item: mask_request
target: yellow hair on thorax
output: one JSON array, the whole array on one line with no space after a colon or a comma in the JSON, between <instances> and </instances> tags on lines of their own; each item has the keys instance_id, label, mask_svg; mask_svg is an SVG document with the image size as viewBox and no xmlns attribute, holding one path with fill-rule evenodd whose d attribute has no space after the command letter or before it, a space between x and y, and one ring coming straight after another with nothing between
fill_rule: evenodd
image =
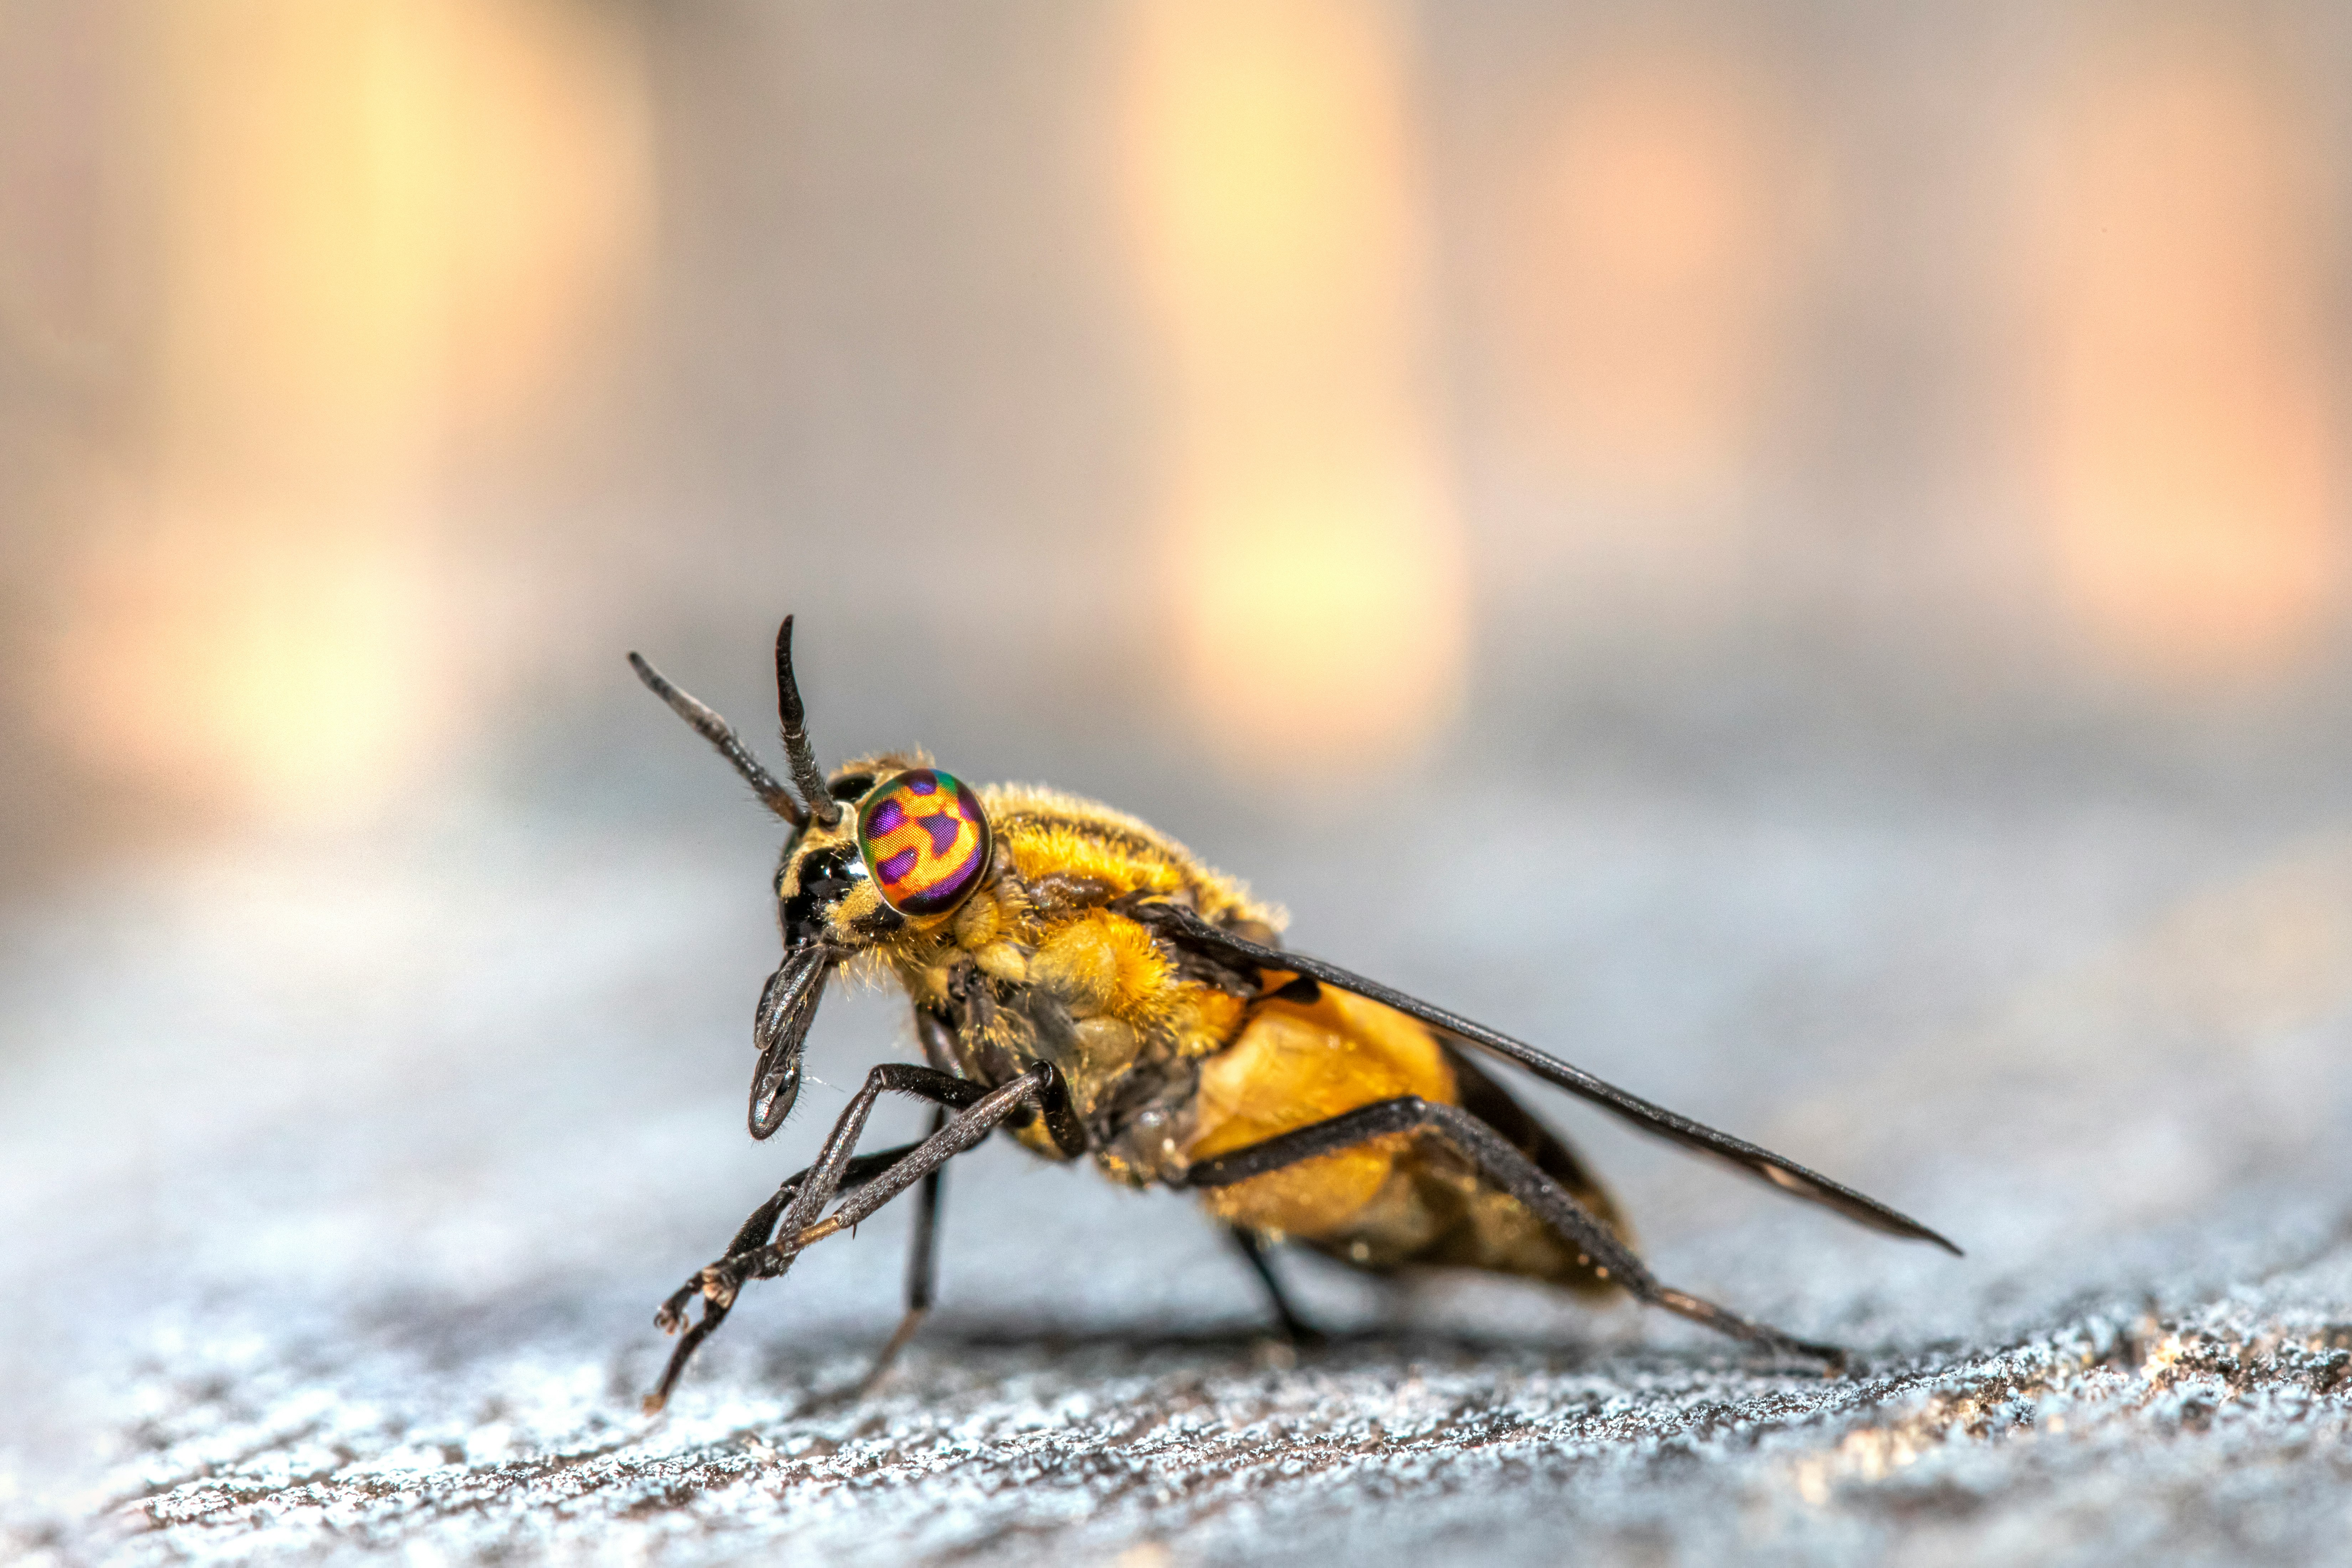
<instances>
[{"instance_id":1,"label":"yellow hair on thorax","mask_svg":"<svg viewBox=\"0 0 2352 1568\"><path fill-rule=\"evenodd\" d=\"M1202 915L1213 921L1245 920L1278 931L1287 921L1284 910L1254 900L1244 883L1211 868L1180 843L1137 818L1095 802L1037 785L985 785L979 792L1003 854L1016 875L1032 885L1055 876L1101 882L1114 898L1135 892L1167 897L1189 894Z\"/></svg>"}]
</instances>

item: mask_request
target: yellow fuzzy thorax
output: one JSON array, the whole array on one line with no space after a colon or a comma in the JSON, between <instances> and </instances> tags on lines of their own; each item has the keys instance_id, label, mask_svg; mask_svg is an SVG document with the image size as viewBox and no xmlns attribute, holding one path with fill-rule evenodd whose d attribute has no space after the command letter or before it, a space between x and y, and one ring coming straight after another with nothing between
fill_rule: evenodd
<instances>
[{"instance_id":1,"label":"yellow fuzzy thorax","mask_svg":"<svg viewBox=\"0 0 2352 1568\"><path fill-rule=\"evenodd\" d=\"M1134 891L1170 897L1190 890L1201 914L1215 922L1233 918L1253 921L1277 931L1287 921L1283 910L1253 900L1244 884L1207 867L1181 845L1137 818L1090 801L1040 786L1013 784L984 786L980 793L1003 853L1014 874L1032 884L1055 875L1100 880L1118 896Z\"/></svg>"}]
</instances>

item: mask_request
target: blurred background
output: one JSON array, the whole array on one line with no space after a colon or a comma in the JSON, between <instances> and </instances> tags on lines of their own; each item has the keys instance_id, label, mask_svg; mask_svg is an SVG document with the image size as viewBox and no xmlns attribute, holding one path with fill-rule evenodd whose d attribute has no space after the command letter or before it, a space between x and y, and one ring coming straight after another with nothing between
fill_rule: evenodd
<instances>
[{"instance_id":1,"label":"blurred background","mask_svg":"<svg viewBox=\"0 0 2352 1568\"><path fill-rule=\"evenodd\" d=\"M166 843L361 820L461 785L542 804L656 771L619 652L635 645L764 723L761 641L782 609L798 611L824 746L920 738L983 777L1038 772L1082 750L1103 776L1251 795L1296 775L1364 793L1487 747L1516 767L1759 755L2000 773L2024 752L2235 787L2334 763L2347 711L2348 17L2325 3L1987 5L1958 16L1869 5L1237 3L993 6L636 5L622 0L227 0L191 5L8 0L0 10L0 865L14 882Z\"/></svg>"},{"instance_id":2,"label":"blurred background","mask_svg":"<svg viewBox=\"0 0 2352 1568\"><path fill-rule=\"evenodd\" d=\"M1966 1266L1880 1247L1566 1111L1626 1191L1667 1277L1819 1335L1901 1345L2044 1321L2082 1293L2202 1290L2338 1224L2352 1076L2352 9L2327 0L1991 0L1964 7L1718 0L1186 0L970 5L595 0L0 0L0 1225L17 1268L0 1371L81 1344L93 1386L202 1425L297 1339L343 1383L363 1361L427 1424L465 1412L386 1372L428 1330L491 1360L551 1331L622 1394L650 1375L649 1304L711 1249L905 1024L881 998L827 1003L812 1089L781 1151L740 1137L750 1008L776 951L764 888L778 831L623 665L635 647L761 739L772 731L768 638L792 610L819 754L918 742L975 779L1044 779L1139 812L1292 908L1298 944L1412 987L1867 1187L1962 1237ZM949 1300L1015 1324L1255 1318L1246 1281L1191 1220L1135 1246L1129 1197L985 1150L971 1178L1039 1238L1010 1252L950 1226ZM702 1388L739 1387L788 1321L859 1348L893 1309L896 1248L843 1247L734 1322ZM77 1314L37 1280L72 1277L121 1315Z\"/></svg>"}]
</instances>

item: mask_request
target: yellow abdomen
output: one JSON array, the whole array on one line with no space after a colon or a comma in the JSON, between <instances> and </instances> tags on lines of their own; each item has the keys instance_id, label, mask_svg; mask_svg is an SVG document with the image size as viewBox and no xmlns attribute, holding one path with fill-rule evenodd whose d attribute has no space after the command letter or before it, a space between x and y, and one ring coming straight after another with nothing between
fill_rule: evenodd
<instances>
[{"instance_id":1,"label":"yellow abdomen","mask_svg":"<svg viewBox=\"0 0 2352 1568\"><path fill-rule=\"evenodd\" d=\"M1199 1080L1194 1136L1184 1152L1193 1162L1232 1152L1376 1101L1411 1095L1435 1102L1459 1103L1454 1076L1437 1043L1422 1025L1386 1006L1327 987L1311 1005L1278 1001L1264 1004L1233 1045L1204 1061ZM1393 1135L1204 1194L1211 1211L1231 1224L1315 1240L1345 1232L1381 1193L1412 1143L1411 1135Z\"/></svg>"}]
</instances>

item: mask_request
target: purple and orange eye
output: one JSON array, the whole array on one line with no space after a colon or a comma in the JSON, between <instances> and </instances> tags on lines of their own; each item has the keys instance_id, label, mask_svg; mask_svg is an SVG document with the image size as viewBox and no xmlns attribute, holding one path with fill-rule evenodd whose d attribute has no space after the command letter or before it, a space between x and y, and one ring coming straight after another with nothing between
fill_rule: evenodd
<instances>
[{"instance_id":1,"label":"purple and orange eye","mask_svg":"<svg viewBox=\"0 0 2352 1568\"><path fill-rule=\"evenodd\" d=\"M900 773L869 794L859 811L857 846L885 902L900 914L918 918L945 914L959 906L982 881L991 853L991 829L976 795L966 784L941 770L924 768Z\"/></svg>"}]
</instances>

